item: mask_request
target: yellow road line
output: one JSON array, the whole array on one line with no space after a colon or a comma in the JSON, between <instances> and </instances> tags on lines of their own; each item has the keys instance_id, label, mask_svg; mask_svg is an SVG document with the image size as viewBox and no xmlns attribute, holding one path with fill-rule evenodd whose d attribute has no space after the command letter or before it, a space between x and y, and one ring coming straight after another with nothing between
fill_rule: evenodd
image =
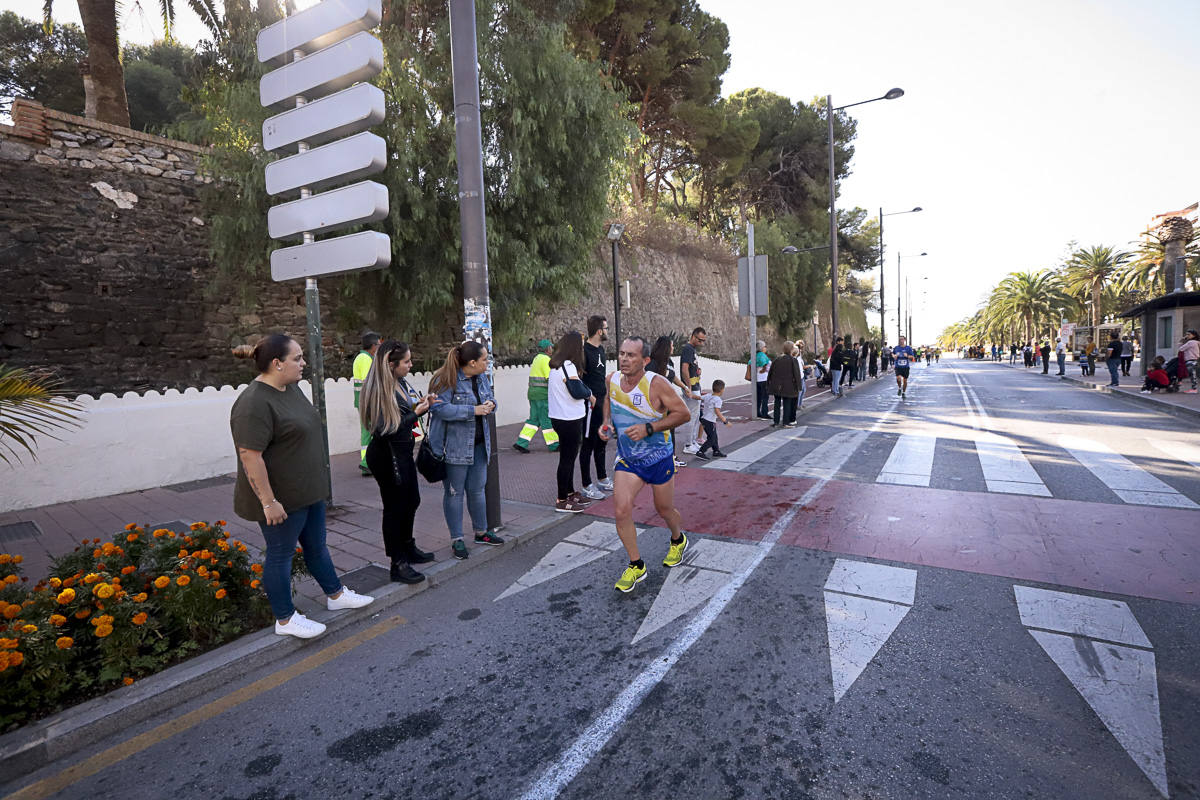
<instances>
[{"instance_id":1,"label":"yellow road line","mask_svg":"<svg viewBox=\"0 0 1200 800\"><path fill-rule=\"evenodd\" d=\"M272 674L194 710L101 752L52 776L33 783L8 796L7 800L41 800L62 791L73 784L171 737L194 727L287 682L304 673L327 663L357 647L407 622L403 617L394 616L327 647L278 672Z\"/></svg>"}]
</instances>

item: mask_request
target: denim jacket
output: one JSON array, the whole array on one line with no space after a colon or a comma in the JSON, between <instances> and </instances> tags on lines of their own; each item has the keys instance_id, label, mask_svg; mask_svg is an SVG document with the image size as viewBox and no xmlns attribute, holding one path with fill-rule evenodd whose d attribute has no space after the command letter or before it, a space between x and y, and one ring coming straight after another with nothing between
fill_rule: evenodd
<instances>
[{"instance_id":1,"label":"denim jacket","mask_svg":"<svg viewBox=\"0 0 1200 800\"><path fill-rule=\"evenodd\" d=\"M454 390L446 389L438 394L439 401L430 408L429 441L435 453L442 453L444 436L444 455L446 464L471 465L474 461L475 420L474 409L477 403L471 381L460 369L457 375L457 382ZM489 376L485 373L478 376L480 402L496 401ZM489 461L491 456L491 443L485 427L484 442Z\"/></svg>"}]
</instances>

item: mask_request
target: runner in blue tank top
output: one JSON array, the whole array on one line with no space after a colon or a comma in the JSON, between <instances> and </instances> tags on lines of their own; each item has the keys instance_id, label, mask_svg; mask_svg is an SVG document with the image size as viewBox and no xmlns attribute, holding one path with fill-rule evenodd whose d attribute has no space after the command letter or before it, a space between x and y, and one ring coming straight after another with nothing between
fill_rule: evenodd
<instances>
[{"instance_id":1,"label":"runner in blue tank top","mask_svg":"<svg viewBox=\"0 0 1200 800\"><path fill-rule=\"evenodd\" d=\"M690 415L683 401L664 377L644 371L650 360L648 344L640 337L628 337L621 343L618 358L619 372L607 376L607 393L600 436L606 441L616 435L619 453L614 468L614 496L617 531L631 561L615 587L627 593L646 577L647 568L639 553L636 528L632 516L633 504L644 485L651 484L656 510L671 530L671 541L663 565L669 568L681 563L688 541L681 529L681 515L674 505L674 466L672 431L689 420Z\"/></svg>"},{"instance_id":2,"label":"runner in blue tank top","mask_svg":"<svg viewBox=\"0 0 1200 800\"><path fill-rule=\"evenodd\" d=\"M910 369L911 360L916 357L914 350L906 344L906 337L900 336L898 345L892 349L895 367L895 373L898 389L897 394L903 398L906 392Z\"/></svg>"}]
</instances>

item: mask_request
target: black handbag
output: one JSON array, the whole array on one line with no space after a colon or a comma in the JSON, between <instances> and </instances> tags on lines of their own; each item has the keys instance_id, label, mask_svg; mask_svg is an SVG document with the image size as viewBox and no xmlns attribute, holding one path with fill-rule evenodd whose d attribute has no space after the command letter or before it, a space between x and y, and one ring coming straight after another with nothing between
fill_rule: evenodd
<instances>
[{"instance_id":1,"label":"black handbag","mask_svg":"<svg viewBox=\"0 0 1200 800\"><path fill-rule=\"evenodd\" d=\"M416 458L416 466L419 473L430 483L438 483L444 480L446 476L446 465L444 459L446 431L444 426L443 431L443 446L442 455L435 454L430 443L428 434L423 437Z\"/></svg>"}]
</instances>

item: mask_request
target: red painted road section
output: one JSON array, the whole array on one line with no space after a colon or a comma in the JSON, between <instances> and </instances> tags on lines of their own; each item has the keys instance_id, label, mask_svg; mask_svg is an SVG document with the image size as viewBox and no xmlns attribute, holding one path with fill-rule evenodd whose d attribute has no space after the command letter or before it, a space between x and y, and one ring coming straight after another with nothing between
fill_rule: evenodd
<instances>
[{"instance_id":1,"label":"red painted road section","mask_svg":"<svg viewBox=\"0 0 1200 800\"><path fill-rule=\"evenodd\" d=\"M801 511L781 537L781 544L855 556L965 571L1089 590L1200 605L1200 515L1194 511L839 481L828 482L812 504ZM795 498L802 496L816 481L684 467L676 477L676 505L683 515L686 531L758 541ZM661 525L647 487L635 503L634 519L640 524ZM587 513L612 518L614 504L609 500L594 504Z\"/></svg>"}]
</instances>

